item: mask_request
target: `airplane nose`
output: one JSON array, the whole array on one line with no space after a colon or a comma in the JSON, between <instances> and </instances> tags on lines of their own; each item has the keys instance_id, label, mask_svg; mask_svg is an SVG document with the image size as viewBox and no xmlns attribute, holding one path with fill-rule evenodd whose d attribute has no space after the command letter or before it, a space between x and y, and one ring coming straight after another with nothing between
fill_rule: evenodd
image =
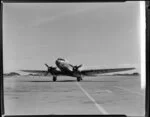
<instances>
[{"instance_id":1,"label":"airplane nose","mask_svg":"<svg viewBox=\"0 0 150 117\"><path fill-rule=\"evenodd\" d=\"M58 58L55 62L55 63L57 66L61 64L59 63L63 62L59 59Z\"/></svg>"},{"instance_id":2,"label":"airplane nose","mask_svg":"<svg viewBox=\"0 0 150 117\"><path fill-rule=\"evenodd\" d=\"M55 63L58 67L59 62L58 58L55 62Z\"/></svg>"}]
</instances>

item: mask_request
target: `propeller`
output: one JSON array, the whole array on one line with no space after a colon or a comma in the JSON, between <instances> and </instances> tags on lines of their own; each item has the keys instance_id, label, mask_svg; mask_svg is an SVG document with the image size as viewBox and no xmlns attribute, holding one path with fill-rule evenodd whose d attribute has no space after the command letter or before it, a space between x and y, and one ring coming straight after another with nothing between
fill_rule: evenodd
<instances>
[{"instance_id":1,"label":"propeller","mask_svg":"<svg viewBox=\"0 0 150 117\"><path fill-rule=\"evenodd\" d=\"M50 66L49 67L46 63L45 66L47 67L47 71L45 75L46 77L48 74L49 73L53 74L56 69L56 67Z\"/></svg>"},{"instance_id":2,"label":"propeller","mask_svg":"<svg viewBox=\"0 0 150 117\"><path fill-rule=\"evenodd\" d=\"M82 67L82 63L81 65L76 66L78 65L74 66L73 65L73 70L76 71L78 71L79 68Z\"/></svg>"}]
</instances>

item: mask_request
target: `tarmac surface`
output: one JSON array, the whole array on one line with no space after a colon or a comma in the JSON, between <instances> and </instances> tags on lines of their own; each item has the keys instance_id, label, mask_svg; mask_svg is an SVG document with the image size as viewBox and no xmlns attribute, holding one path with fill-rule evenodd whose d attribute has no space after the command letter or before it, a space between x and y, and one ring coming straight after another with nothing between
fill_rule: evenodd
<instances>
[{"instance_id":1,"label":"tarmac surface","mask_svg":"<svg viewBox=\"0 0 150 117\"><path fill-rule=\"evenodd\" d=\"M66 115L79 115L88 114L92 115L107 114L124 114L130 116L145 116L145 90L140 88L140 76L108 76L88 77L84 77L82 82L76 82L76 78L62 76L58 77L56 82L52 82L52 77L34 76L14 76L12 77L4 77L4 99L5 115L40 115L38 114L45 115L49 115L54 114L61 115L59 114Z\"/></svg>"}]
</instances>

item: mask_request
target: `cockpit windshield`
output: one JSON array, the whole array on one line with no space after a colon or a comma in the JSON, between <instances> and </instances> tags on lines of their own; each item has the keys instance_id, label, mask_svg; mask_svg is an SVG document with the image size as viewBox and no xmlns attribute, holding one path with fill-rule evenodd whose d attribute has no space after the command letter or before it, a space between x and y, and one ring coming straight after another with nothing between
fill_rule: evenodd
<instances>
[{"instance_id":1,"label":"cockpit windshield","mask_svg":"<svg viewBox=\"0 0 150 117\"><path fill-rule=\"evenodd\" d=\"M57 60L65 61L65 59L59 58Z\"/></svg>"}]
</instances>

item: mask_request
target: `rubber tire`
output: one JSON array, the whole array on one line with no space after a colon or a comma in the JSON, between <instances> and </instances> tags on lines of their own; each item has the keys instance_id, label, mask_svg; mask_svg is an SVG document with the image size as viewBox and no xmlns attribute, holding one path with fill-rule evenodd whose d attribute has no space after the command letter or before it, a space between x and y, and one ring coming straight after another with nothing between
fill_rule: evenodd
<instances>
[{"instance_id":1,"label":"rubber tire","mask_svg":"<svg viewBox=\"0 0 150 117\"><path fill-rule=\"evenodd\" d=\"M77 77L77 81L80 82L81 80L81 78L79 77Z\"/></svg>"},{"instance_id":2,"label":"rubber tire","mask_svg":"<svg viewBox=\"0 0 150 117\"><path fill-rule=\"evenodd\" d=\"M54 83L57 79L57 77L53 77L53 78Z\"/></svg>"}]
</instances>

